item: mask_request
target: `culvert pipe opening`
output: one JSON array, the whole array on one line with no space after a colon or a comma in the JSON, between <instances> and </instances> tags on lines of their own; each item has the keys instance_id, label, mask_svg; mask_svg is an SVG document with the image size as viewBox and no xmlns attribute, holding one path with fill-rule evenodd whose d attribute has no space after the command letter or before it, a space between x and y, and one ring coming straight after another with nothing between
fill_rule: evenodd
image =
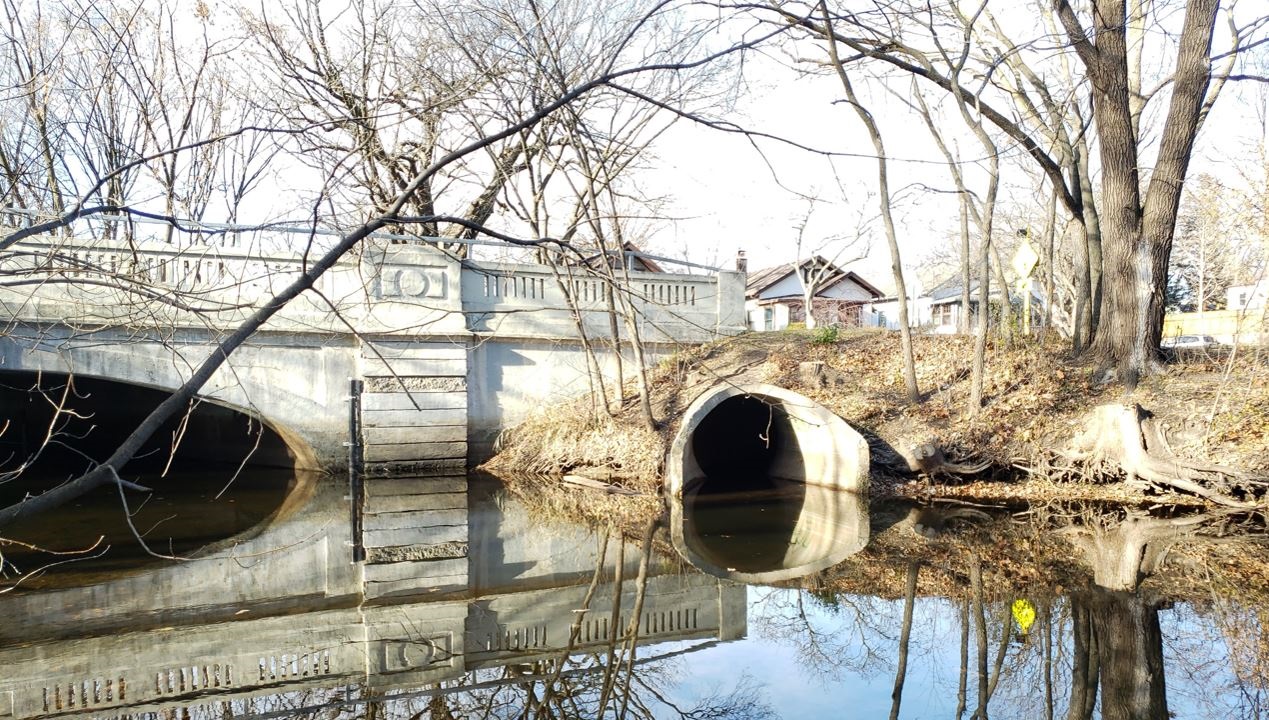
<instances>
[{"instance_id":1,"label":"culvert pipe opening","mask_svg":"<svg viewBox=\"0 0 1269 720\"><path fill-rule=\"evenodd\" d=\"M841 418L806 397L775 385L719 386L701 395L688 407L667 458L666 489L670 497L672 541L681 556L706 573L743 582L768 582L802 576L829 566L863 548L869 536L867 505L869 458L867 441Z\"/></svg>"},{"instance_id":2,"label":"culvert pipe opening","mask_svg":"<svg viewBox=\"0 0 1269 720\"><path fill-rule=\"evenodd\" d=\"M775 478L804 482L805 471L798 438L791 418L780 400L757 395L729 397L704 417L691 437L691 451L703 477L698 480L715 479L708 486L719 491L764 488L772 485Z\"/></svg>"},{"instance_id":3,"label":"culvert pipe opening","mask_svg":"<svg viewBox=\"0 0 1269 720\"><path fill-rule=\"evenodd\" d=\"M686 411L667 458L667 492L680 496L688 484L694 488L707 480L720 491L733 488L738 491L760 487L775 480L787 480L859 492L867 489L869 456L867 443L862 436L837 415L800 394L772 385L758 384L734 386L719 386L699 396Z\"/></svg>"}]
</instances>

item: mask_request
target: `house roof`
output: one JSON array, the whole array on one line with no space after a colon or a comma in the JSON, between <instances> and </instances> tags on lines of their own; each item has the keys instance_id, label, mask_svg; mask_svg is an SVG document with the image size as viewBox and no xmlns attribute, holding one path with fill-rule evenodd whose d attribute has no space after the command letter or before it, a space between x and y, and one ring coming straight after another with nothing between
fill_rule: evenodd
<instances>
[{"instance_id":1,"label":"house roof","mask_svg":"<svg viewBox=\"0 0 1269 720\"><path fill-rule=\"evenodd\" d=\"M927 293L934 303L956 299L960 297L962 288L961 275L958 273L948 277L930 289ZM972 294L977 288L977 280L975 276L971 276L970 281L970 290Z\"/></svg>"},{"instance_id":2,"label":"house roof","mask_svg":"<svg viewBox=\"0 0 1269 720\"><path fill-rule=\"evenodd\" d=\"M648 257L642 256L643 250L630 241L625 241L622 246L623 258L625 253L633 253L635 262L642 265L646 272L661 273L666 272L658 263ZM617 254L616 250L610 250L604 253L599 253L585 258L584 263L591 268L602 266L601 256L607 255L610 265L615 261Z\"/></svg>"},{"instance_id":3,"label":"house roof","mask_svg":"<svg viewBox=\"0 0 1269 720\"><path fill-rule=\"evenodd\" d=\"M754 271L748 275L746 287L746 297L753 298L793 274L795 270L813 263L822 266L827 266L828 271L819 284L817 292L848 279L859 285L875 298L881 298L884 294L853 271L845 271L837 267L821 256L816 255L799 263L793 262Z\"/></svg>"},{"instance_id":4,"label":"house roof","mask_svg":"<svg viewBox=\"0 0 1269 720\"><path fill-rule=\"evenodd\" d=\"M961 299L961 292L962 286L960 273L958 273L950 276L930 289L926 294L934 305L957 302ZM971 303L976 302L979 284L975 273L970 276L969 290L971 297ZM999 297L1000 293L997 284L992 284L989 289L989 293L992 298ZM1033 288L1032 293L1033 298L1039 298L1043 297Z\"/></svg>"}]
</instances>

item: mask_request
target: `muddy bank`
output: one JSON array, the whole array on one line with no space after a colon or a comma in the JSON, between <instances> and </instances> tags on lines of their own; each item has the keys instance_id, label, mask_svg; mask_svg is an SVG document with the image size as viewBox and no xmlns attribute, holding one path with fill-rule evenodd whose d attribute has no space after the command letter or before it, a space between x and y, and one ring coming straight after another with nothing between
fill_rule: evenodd
<instances>
[{"instance_id":1,"label":"muddy bank","mask_svg":"<svg viewBox=\"0 0 1269 720\"><path fill-rule=\"evenodd\" d=\"M846 334L833 343L816 343L807 332L752 333L686 351L661 364L651 375L654 429L642 424L632 387L625 390L627 401L611 415L592 416L589 402L549 409L503 436L500 453L485 467L495 473L524 472L585 475L640 492L657 492L667 450L687 405L699 394L721 383L766 383L799 392L836 413L867 437L873 457L872 484L874 496L908 495L1037 499L1051 496L1096 497L1130 500L1170 490L1118 483L1114 471L1095 477L1053 470L1088 427L1097 405L1139 405L1150 413L1173 457L1234 467L1262 479L1269 468L1269 358L1246 348L1237 353L1197 354L1176 360L1127 395L1120 386L1098 383L1091 365L1071 357L1063 342L993 343L989 349L984 408L973 414L968 409L972 339L952 336L919 336L914 339L922 403L909 406L904 397L898 334L860 331ZM966 476L912 473L901 454L924 445L939 448L949 461L968 466L985 465L984 472Z\"/></svg>"}]
</instances>

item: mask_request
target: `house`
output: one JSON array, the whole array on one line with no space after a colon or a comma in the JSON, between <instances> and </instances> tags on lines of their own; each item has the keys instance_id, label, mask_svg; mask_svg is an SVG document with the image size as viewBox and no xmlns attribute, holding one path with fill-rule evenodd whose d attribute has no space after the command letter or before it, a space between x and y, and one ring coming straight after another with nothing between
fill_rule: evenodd
<instances>
[{"instance_id":1,"label":"house","mask_svg":"<svg viewBox=\"0 0 1269 720\"><path fill-rule=\"evenodd\" d=\"M928 314L922 318L920 325L937 334L956 334L965 311L962 305L962 278L958 272L937 284L921 300L928 299ZM1043 316L1043 307L1044 297L1038 281L1032 277L1030 284L1032 323L1033 327ZM968 319L971 330L977 321L978 283L976 278L971 278L969 288L970 302ZM992 282L989 288L989 304L998 303L1000 296L998 283ZM1011 300L1021 304L1021 298L1015 285L1011 290Z\"/></svg>"},{"instance_id":2,"label":"house","mask_svg":"<svg viewBox=\"0 0 1269 720\"><path fill-rule=\"evenodd\" d=\"M966 311L962 304L962 277L958 274L954 274L930 289L928 293L930 308L928 322L934 333L953 334L957 332ZM976 309L978 285L975 279L970 281L970 320L972 325L975 316L972 310Z\"/></svg>"},{"instance_id":3,"label":"house","mask_svg":"<svg viewBox=\"0 0 1269 720\"><path fill-rule=\"evenodd\" d=\"M1269 299L1269 283L1258 283L1254 284L1231 286L1226 290L1226 309L1232 311L1238 311L1259 310L1265 308Z\"/></svg>"},{"instance_id":4,"label":"house","mask_svg":"<svg viewBox=\"0 0 1269 720\"><path fill-rule=\"evenodd\" d=\"M871 324L871 303L883 297L883 293L853 271L844 271L820 256L756 271L748 276L746 288L746 311L750 330L782 330L792 323L802 323L806 321L803 277L815 282L812 310L817 325L831 325L854 326Z\"/></svg>"}]
</instances>

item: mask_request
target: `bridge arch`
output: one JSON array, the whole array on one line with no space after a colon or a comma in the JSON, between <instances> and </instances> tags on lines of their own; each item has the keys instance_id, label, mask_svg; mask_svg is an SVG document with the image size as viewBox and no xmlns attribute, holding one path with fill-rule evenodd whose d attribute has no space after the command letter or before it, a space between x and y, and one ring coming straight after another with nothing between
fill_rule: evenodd
<instances>
[{"instance_id":1,"label":"bridge arch","mask_svg":"<svg viewBox=\"0 0 1269 720\"><path fill-rule=\"evenodd\" d=\"M263 353L245 348L232 367L222 369L197 398L204 406L204 414L225 416L226 411L251 420L280 441L253 458L253 463L313 470L331 463L318 449L324 446L342 445L347 421L346 405L335 410L333 419L324 397L318 386L307 392L295 388L297 378L306 385L318 385L312 378L288 369L284 361L257 365ZM179 386L199 355L208 352L207 345L175 349L168 343L142 341L118 342L103 340L96 344L52 351L20 344L12 338L0 339L0 372L44 373L59 376L73 376L77 381L141 389L135 399L106 388L105 394L124 404L133 404L136 399L147 398L146 414L166 394ZM128 407L103 407L103 416L118 415L119 422L140 421ZM332 400L343 405L343 395Z\"/></svg>"}]
</instances>

